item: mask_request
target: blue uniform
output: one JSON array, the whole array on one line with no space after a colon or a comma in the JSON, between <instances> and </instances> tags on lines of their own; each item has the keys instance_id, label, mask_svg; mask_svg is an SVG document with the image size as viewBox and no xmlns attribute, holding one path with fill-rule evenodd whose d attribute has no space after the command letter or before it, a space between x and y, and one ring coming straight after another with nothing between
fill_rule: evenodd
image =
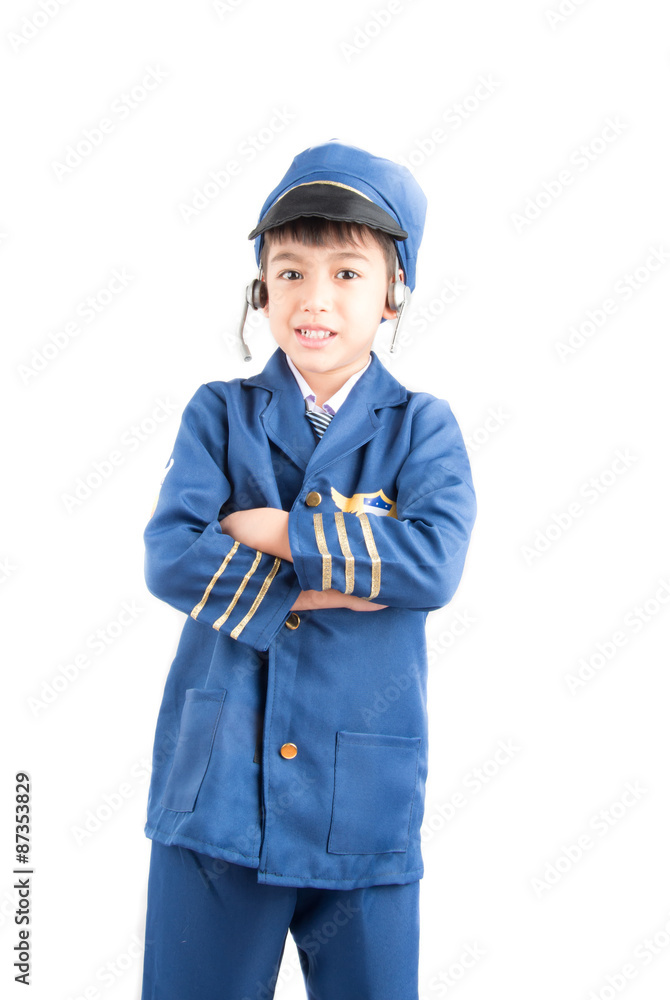
<instances>
[{"instance_id":1,"label":"blue uniform","mask_svg":"<svg viewBox=\"0 0 670 1000\"><path fill-rule=\"evenodd\" d=\"M284 983L302 973L308 1000L419 1000L418 981L419 951L419 899L421 882L343 890L259 885L253 869L211 858L186 848L152 842L146 927L142 1000L271 1000L279 974ZM294 939L300 968L282 962L288 929Z\"/></svg>"},{"instance_id":2,"label":"blue uniform","mask_svg":"<svg viewBox=\"0 0 670 1000\"><path fill-rule=\"evenodd\" d=\"M447 605L459 585L476 511L470 468L459 427L446 400L404 388L374 355L319 441L304 414L304 398L280 348L253 377L202 384L185 409L153 513L145 531L147 585L153 594L188 615L167 680L156 731L145 834L153 839L254 870L257 884L344 890L414 882L423 876L420 837L428 762L425 623L428 612ZM238 542L222 532L219 520L232 510L267 506L287 510L292 563ZM290 612L300 591L331 588L388 606L368 613L342 608Z\"/></svg>"}]
</instances>

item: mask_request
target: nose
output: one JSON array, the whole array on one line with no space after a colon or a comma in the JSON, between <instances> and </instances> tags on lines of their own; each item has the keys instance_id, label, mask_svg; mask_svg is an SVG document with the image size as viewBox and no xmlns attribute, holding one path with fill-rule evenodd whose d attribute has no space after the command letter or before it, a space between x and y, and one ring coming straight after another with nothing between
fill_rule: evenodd
<instances>
[{"instance_id":1,"label":"nose","mask_svg":"<svg viewBox=\"0 0 670 1000\"><path fill-rule=\"evenodd\" d=\"M305 279L302 284L300 307L302 311L313 313L327 311L332 307L332 291L328 274L316 272Z\"/></svg>"}]
</instances>

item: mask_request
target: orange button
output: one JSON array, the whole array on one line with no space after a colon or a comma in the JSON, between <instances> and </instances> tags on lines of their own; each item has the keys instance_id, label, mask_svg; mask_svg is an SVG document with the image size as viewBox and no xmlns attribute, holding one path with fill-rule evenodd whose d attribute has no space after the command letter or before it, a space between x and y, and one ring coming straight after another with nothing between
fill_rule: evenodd
<instances>
[{"instance_id":1,"label":"orange button","mask_svg":"<svg viewBox=\"0 0 670 1000\"><path fill-rule=\"evenodd\" d=\"M285 623L286 627L293 630L297 629L300 623L300 618L297 613L293 612L289 616Z\"/></svg>"},{"instance_id":2,"label":"orange button","mask_svg":"<svg viewBox=\"0 0 670 1000\"><path fill-rule=\"evenodd\" d=\"M305 503L309 506L313 507L317 506L321 503L322 497L320 493L316 491L312 491L307 494L305 499Z\"/></svg>"},{"instance_id":3,"label":"orange button","mask_svg":"<svg viewBox=\"0 0 670 1000\"><path fill-rule=\"evenodd\" d=\"M280 749L280 753L284 758L289 759L294 758L297 753L297 746L292 743L284 743Z\"/></svg>"}]
</instances>

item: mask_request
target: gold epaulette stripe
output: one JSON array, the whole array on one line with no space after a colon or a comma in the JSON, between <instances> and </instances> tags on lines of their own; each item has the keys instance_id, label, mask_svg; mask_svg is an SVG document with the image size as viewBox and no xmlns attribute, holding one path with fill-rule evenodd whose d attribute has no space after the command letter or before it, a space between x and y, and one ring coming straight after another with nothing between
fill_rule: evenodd
<instances>
[{"instance_id":1,"label":"gold epaulette stripe","mask_svg":"<svg viewBox=\"0 0 670 1000\"><path fill-rule=\"evenodd\" d=\"M353 592L354 584L354 571L355 561L349 545L345 522L344 515L341 511L336 511L334 515L340 546L345 559L345 594L349 594Z\"/></svg>"},{"instance_id":2,"label":"gold epaulette stripe","mask_svg":"<svg viewBox=\"0 0 670 1000\"><path fill-rule=\"evenodd\" d=\"M235 541L233 545L227 554L221 565L212 578L205 591L201 600L193 609L190 614L191 617L197 620L199 614L206 603L212 589L239 547L239 541Z\"/></svg>"},{"instance_id":3,"label":"gold epaulette stripe","mask_svg":"<svg viewBox=\"0 0 670 1000\"><path fill-rule=\"evenodd\" d=\"M322 556L322 590L327 590L331 588L331 556L328 549L323 527L323 517L322 513L316 513L313 515L314 521L314 527L316 540L319 552Z\"/></svg>"},{"instance_id":4,"label":"gold epaulette stripe","mask_svg":"<svg viewBox=\"0 0 670 1000\"><path fill-rule=\"evenodd\" d=\"M236 640L244 628L258 608L280 566L281 559L276 557L272 568L266 577L251 607L245 616L231 632L230 636Z\"/></svg>"},{"instance_id":5,"label":"gold epaulette stripe","mask_svg":"<svg viewBox=\"0 0 670 1000\"><path fill-rule=\"evenodd\" d=\"M244 577L239 586L228 607L222 616L213 623L213 628L219 630L221 626L227 619L234 608L238 600L245 588L249 580L256 570L263 554L262 550L256 550L256 556L251 567Z\"/></svg>"},{"instance_id":6,"label":"gold epaulette stripe","mask_svg":"<svg viewBox=\"0 0 670 1000\"><path fill-rule=\"evenodd\" d=\"M368 515L363 513L359 515L366 546L371 559L371 591L368 600L378 596L380 588L381 562L376 546L371 526Z\"/></svg>"}]
</instances>

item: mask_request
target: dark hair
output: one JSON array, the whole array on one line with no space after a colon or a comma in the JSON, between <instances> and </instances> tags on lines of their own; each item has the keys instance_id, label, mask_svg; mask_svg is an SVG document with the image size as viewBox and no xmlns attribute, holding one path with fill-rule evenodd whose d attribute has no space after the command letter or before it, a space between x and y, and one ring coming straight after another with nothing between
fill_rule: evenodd
<instances>
[{"instance_id":1,"label":"dark hair","mask_svg":"<svg viewBox=\"0 0 670 1000\"><path fill-rule=\"evenodd\" d=\"M360 223L315 217L302 216L265 231L260 258L262 270L266 274L268 252L272 243L286 237L308 246L333 246L339 244L354 246L356 240L363 243L366 238L373 240L381 249L385 259L388 281L393 278L398 257L394 240L389 234Z\"/></svg>"}]
</instances>

